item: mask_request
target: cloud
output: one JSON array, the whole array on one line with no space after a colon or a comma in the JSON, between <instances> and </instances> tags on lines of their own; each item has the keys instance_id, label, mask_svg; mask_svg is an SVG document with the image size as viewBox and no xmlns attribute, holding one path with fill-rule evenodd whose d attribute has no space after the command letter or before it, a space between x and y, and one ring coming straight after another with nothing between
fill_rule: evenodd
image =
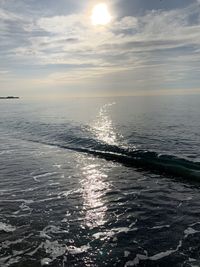
<instances>
[{"instance_id":1,"label":"cloud","mask_svg":"<svg viewBox=\"0 0 200 267\"><path fill-rule=\"evenodd\" d=\"M190 82L191 86L198 86L198 75L200 68L200 58L199 54L200 36L200 2L192 1L190 5L179 5L174 9L170 8L150 10L147 6L145 12L137 16L132 14L127 16L115 17L112 23L104 27L96 27L91 24L90 17L87 12L73 13L58 15L48 14L42 17L37 15L29 16L25 14L16 14L5 9L0 9L0 28L4 30L0 32L1 41L0 52L3 56L1 63L3 67L9 68L14 72L27 80L27 67L29 67L31 77L39 75L37 69L44 73L44 78L35 78L43 84L62 85L88 83L93 83L95 88L97 82L105 86L108 84L114 87L126 85L129 91L134 89L147 88L183 87L186 80ZM18 64L17 70L14 61Z\"/></svg>"},{"instance_id":2,"label":"cloud","mask_svg":"<svg viewBox=\"0 0 200 267\"><path fill-rule=\"evenodd\" d=\"M115 0L114 2L114 6L120 16L124 17L125 16L143 16L149 12L153 10L157 11L159 10L164 11L168 11L177 9L181 9L197 2L196 0L150 0L152 1L144 0Z\"/></svg>"},{"instance_id":3,"label":"cloud","mask_svg":"<svg viewBox=\"0 0 200 267\"><path fill-rule=\"evenodd\" d=\"M0 9L0 20L4 22L9 21L15 21L20 20L20 16L19 16L14 13L8 11L1 8Z\"/></svg>"}]
</instances>

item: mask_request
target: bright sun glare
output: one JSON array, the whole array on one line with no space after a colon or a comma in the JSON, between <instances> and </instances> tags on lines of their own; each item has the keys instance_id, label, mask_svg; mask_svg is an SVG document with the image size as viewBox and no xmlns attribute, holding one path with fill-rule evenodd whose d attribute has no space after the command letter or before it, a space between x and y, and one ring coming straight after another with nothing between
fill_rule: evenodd
<instances>
[{"instance_id":1,"label":"bright sun glare","mask_svg":"<svg viewBox=\"0 0 200 267\"><path fill-rule=\"evenodd\" d=\"M93 9L92 12L91 21L92 19L92 24L95 25L104 25L108 24L111 20L111 16L108 9L107 5L103 3L101 3L97 4Z\"/></svg>"}]
</instances>

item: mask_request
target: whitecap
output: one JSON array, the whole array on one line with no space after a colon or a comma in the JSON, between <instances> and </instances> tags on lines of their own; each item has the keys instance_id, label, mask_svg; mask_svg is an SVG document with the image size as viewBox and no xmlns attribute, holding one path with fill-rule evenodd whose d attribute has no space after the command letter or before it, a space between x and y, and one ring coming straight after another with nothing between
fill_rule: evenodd
<instances>
[{"instance_id":1,"label":"whitecap","mask_svg":"<svg viewBox=\"0 0 200 267\"><path fill-rule=\"evenodd\" d=\"M9 232L14 232L16 229L14 226L4 223L0 222L0 231Z\"/></svg>"},{"instance_id":2,"label":"whitecap","mask_svg":"<svg viewBox=\"0 0 200 267\"><path fill-rule=\"evenodd\" d=\"M185 236L183 237L186 238L190 235L197 233L199 233L200 231L198 231L192 228L193 227L188 227L184 232Z\"/></svg>"},{"instance_id":3,"label":"whitecap","mask_svg":"<svg viewBox=\"0 0 200 267\"><path fill-rule=\"evenodd\" d=\"M49 254L52 260L52 261L56 259L56 258L61 256L65 254L66 252L66 246L58 243L58 241L55 241L51 242L48 240L47 239L45 243L43 243L43 246L47 254Z\"/></svg>"},{"instance_id":4,"label":"whitecap","mask_svg":"<svg viewBox=\"0 0 200 267\"><path fill-rule=\"evenodd\" d=\"M59 169L61 168L61 164L54 164L53 166Z\"/></svg>"},{"instance_id":5,"label":"whitecap","mask_svg":"<svg viewBox=\"0 0 200 267\"><path fill-rule=\"evenodd\" d=\"M50 234L54 233L53 234L65 233L69 232L67 230L63 230L58 227L57 227L53 225L49 225L47 226L41 231L40 232L40 237L47 238L47 239L51 239L51 238Z\"/></svg>"},{"instance_id":6,"label":"whitecap","mask_svg":"<svg viewBox=\"0 0 200 267\"><path fill-rule=\"evenodd\" d=\"M124 251L124 257L128 257L130 254L130 252L128 251Z\"/></svg>"},{"instance_id":7,"label":"whitecap","mask_svg":"<svg viewBox=\"0 0 200 267\"><path fill-rule=\"evenodd\" d=\"M52 259L48 258L44 258L42 259L41 260L41 266L50 265L48 264L52 262Z\"/></svg>"},{"instance_id":8,"label":"whitecap","mask_svg":"<svg viewBox=\"0 0 200 267\"><path fill-rule=\"evenodd\" d=\"M71 246L67 246L66 248L68 253L72 254L73 255L80 254L85 252L89 250L88 249L91 247L88 245L84 245L80 247Z\"/></svg>"}]
</instances>

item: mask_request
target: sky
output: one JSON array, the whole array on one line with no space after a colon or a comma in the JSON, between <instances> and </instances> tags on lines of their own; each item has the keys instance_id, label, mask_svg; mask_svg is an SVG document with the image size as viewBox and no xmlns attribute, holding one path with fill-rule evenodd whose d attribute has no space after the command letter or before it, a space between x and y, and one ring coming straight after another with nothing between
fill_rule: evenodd
<instances>
[{"instance_id":1,"label":"sky","mask_svg":"<svg viewBox=\"0 0 200 267\"><path fill-rule=\"evenodd\" d=\"M200 93L200 0L111 0L107 1L83 0L0 0L0 96L10 95L29 96L50 96L109 96L116 95L181 94ZM102 2L106 4L112 18L110 22L104 26L91 24L91 16L93 7Z\"/></svg>"}]
</instances>

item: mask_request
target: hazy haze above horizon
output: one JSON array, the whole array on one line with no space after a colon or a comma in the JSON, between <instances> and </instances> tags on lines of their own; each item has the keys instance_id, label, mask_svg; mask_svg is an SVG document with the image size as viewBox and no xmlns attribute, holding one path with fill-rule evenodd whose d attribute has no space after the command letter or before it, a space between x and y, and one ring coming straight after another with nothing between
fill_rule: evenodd
<instances>
[{"instance_id":1,"label":"hazy haze above horizon","mask_svg":"<svg viewBox=\"0 0 200 267\"><path fill-rule=\"evenodd\" d=\"M200 92L200 82L199 78L200 66L200 0L112 0L108 1L40 0L0 0L0 91L0 95L50 96L84 96L169 94L182 93L186 94ZM106 4L112 19L107 25L93 25L91 21L92 10L95 5L102 2Z\"/></svg>"}]
</instances>

